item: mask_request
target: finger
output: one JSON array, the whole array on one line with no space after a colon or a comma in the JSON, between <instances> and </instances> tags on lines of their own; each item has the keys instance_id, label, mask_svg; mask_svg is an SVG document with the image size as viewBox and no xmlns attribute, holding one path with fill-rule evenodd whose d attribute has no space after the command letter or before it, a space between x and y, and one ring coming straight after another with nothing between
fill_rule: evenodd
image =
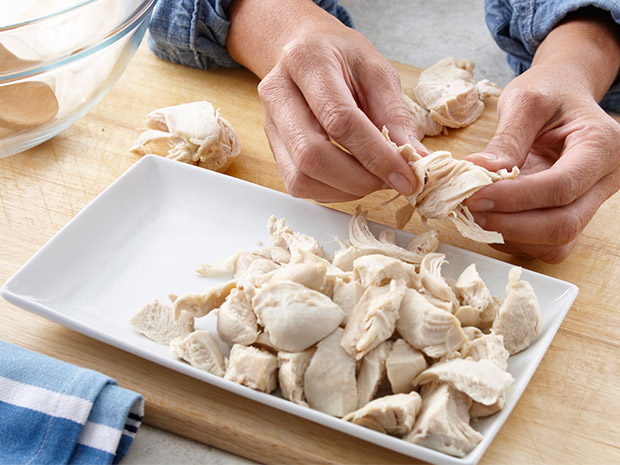
<instances>
[{"instance_id":1,"label":"finger","mask_svg":"<svg viewBox=\"0 0 620 465\"><path fill-rule=\"evenodd\" d=\"M369 61L362 61L354 68L360 87L357 92L360 106L377 128L388 128L391 140L398 145L410 144L420 153L426 155L431 152L416 138L418 133L415 121L403 98L400 78L394 67L387 62L377 65L371 66ZM386 83L383 85L375 85L379 82Z\"/></svg>"},{"instance_id":2,"label":"finger","mask_svg":"<svg viewBox=\"0 0 620 465\"><path fill-rule=\"evenodd\" d=\"M465 159L484 167L491 171L496 171L503 168L510 169L514 166L522 167L533 143L540 132L552 117L550 109L533 93L525 92L518 88L514 90L507 88L502 94L498 102L498 126L494 135L482 152L470 155Z\"/></svg>"},{"instance_id":3,"label":"finger","mask_svg":"<svg viewBox=\"0 0 620 465\"><path fill-rule=\"evenodd\" d=\"M562 207L539 209L513 213L493 212L473 212L473 216L478 224L485 229L501 232L506 242L536 245L565 245L574 240L587 224L595 213L600 205L616 191L618 183L618 173L616 172L603 178L584 195L571 204Z\"/></svg>"},{"instance_id":4,"label":"finger","mask_svg":"<svg viewBox=\"0 0 620 465\"><path fill-rule=\"evenodd\" d=\"M334 145L315 118L299 90L286 74L280 71L276 71L260 83L259 91L270 119L280 140L287 155L287 161L294 164L298 172L340 191L349 193L358 198L377 190L382 185L383 181L369 172L353 157ZM301 190L295 190L298 195L309 197ZM298 187L306 186L305 182Z\"/></svg>"},{"instance_id":5,"label":"finger","mask_svg":"<svg viewBox=\"0 0 620 465\"><path fill-rule=\"evenodd\" d=\"M265 117L264 128L266 134L273 154L276 161L278 170L288 192L295 197L310 198L320 202L341 202L355 200L360 197L335 188L310 177L301 172L293 161L279 135L276 127L270 117Z\"/></svg>"},{"instance_id":6,"label":"finger","mask_svg":"<svg viewBox=\"0 0 620 465\"><path fill-rule=\"evenodd\" d=\"M413 192L416 182L411 169L393 146L386 141L381 132L358 106L354 94L353 79L339 63L320 67L323 74L317 77L316 69L309 68L307 63L296 63L300 66L291 66L287 69L298 86L316 118L328 135L348 150L365 168L402 194L409 195ZM385 84L378 82L377 88Z\"/></svg>"},{"instance_id":7,"label":"finger","mask_svg":"<svg viewBox=\"0 0 620 465\"><path fill-rule=\"evenodd\" d=\"M512 212L569 205L590 190L595 183L618 168L619 163L615 154L616 149L600 143L604 136L594 128L586 132L589 134L573 133L567 137L565 150L561 157L548 169L531 174L495 183L480 190L466 202L471 211L483 211L490 210L502 212Z\"/></svg>"},{"instance_id":8,"label":"finger","mask_svg":"<svg viewBox=\"0 0 620 465\"><path fill-rule=\"evenodd\" d=\"M496 244L490 245L496 249L514 256L521 259L527 260L536 258L548 263L555 264L559 263L566 259L577 242L577 238L567 244L559 246L553 245L536 245L516 243Z\"/></svg>"}]
</instances>

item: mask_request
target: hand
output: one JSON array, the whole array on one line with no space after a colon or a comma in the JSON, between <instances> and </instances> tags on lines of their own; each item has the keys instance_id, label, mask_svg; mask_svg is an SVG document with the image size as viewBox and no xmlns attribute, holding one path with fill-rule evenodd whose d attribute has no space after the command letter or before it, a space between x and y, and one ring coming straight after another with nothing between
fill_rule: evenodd
<instances>
[{"instance_id":1,"label":"hand","mask_svg":"<svg viewBox=\"0 0 620 465\"><path fill-rule=\"evenodd\" d=\"M578 237L602 203L620 189L620 124L604 112L597 104L611 86L620 69L620 34L618 26L607 12L594 8L584 8L570 15L547 36L536 52L531 68L508 84L498 102L499 123L496 133L483 152L467 158L492 170L518 165L523 173L517 179L500 181L480 190L467 202L477 222L484 228L501 232L508 244L496 248L513 254L536 257L553 264L564 260L575 245Z\"/></svg>"},{"instance_id":2,"label":"hand","mask_svg":"<svg viewBox=\"0 0 620 465\"><path fill-rule=\"evenodd\" d=\"M234 58L263 78L258 89L266 111L264 127L279 170L288 192L297 197L304 197L323 202L355 200L387 185L406 195L413 191L415 180L409 167L398 153L380 133L383 125L389 129L392 140L398 144L412 143L423 152L428 152L416 139L416 128L403 100L399 77L387 60L359 33L341 24L338 20L307 0L291 1L284 10L279 2L245 0L233 4L231 34L226 45ZM249 33L261 45L260 50L249 50L242 45L248 43ZM263 24L256 24L256 6L262 13ZM250 17L253 24L244 23ZM270 38L263 35L267 30Z\"/></svg>"}]
</instances>

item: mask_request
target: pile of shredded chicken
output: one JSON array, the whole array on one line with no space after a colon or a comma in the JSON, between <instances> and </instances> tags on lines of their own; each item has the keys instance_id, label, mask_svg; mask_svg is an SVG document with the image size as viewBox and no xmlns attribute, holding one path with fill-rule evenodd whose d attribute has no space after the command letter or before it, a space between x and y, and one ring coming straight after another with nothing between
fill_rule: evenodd
<instances>
[{"instance_id":1,"label":"pile of shredded chicken","mask_svg":"<svg viewBox=\"0 0 620 465\"><path fill-rule=\"evenodd\" d=\"M446 128L462 128L470 125L478 119L484 110L484 101L491 96L498 96L502 92L499 87L487 80L476 81L473 76L474 63L470 60L456 59L452 57L446 57L422 72L414 89L403 94L408 107L416 123L419 140L428 135L433 136L446 132Z\"/></svg>"},{"instance_id":2,"label":"pile of shredded chicken","mask_svg":"<svg viewBox=\"0 0 620 465\"><path fill-rule=\"evenodd\" d=\"M170 297L170 304L153 300L129 320L138 332L160 343L169 344L172 355L203 371L269 394L278 388L285 399L387 434L456 456L464 456L483 439L471 423L472 418L492 415L503 407L514 379L507 370L508 356L527 348L541 329L541 314L534 291L528 283L520 279L521 269L516 267L510 271L504 300L492 295L472 263L455 280L447 279L440 273L447 257L437 252L438 242L435 230L420 234L403 247L396 242L394 231L385 230L377 238L369 229L366 213L357 210L350 221L348 241L339 240L341 248L331 257L313 237L289 229L284 220L271 217L267 225L272 245L250 251L242 250L217 264L200 266L198 273L209 277L229 272L231 280L198 293ZM195 330L195 319L216 317L216 331Z\"/></svg>"}]
</instances>

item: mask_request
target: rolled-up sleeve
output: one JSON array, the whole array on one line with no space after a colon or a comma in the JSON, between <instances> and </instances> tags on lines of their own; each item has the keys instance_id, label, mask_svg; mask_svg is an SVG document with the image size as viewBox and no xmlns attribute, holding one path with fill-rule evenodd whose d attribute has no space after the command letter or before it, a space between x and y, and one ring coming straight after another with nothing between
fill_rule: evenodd
<instances>
[{"instance_id":1,"label":"rolled-up sleeve","mask_svg":"<svg viewBox=\"0 0 620 465\"><path fill-rule=\"evenodd\" d=\"M485 12L486 22L491 34L499 46L508 53L507 60L518 75L528 69L531 65L534 54L540 44L550 31L568 14L581 8L592 6L608 11L615 22L620 24L620 2L615 0L490 0L485 0ZM600 103L603 108L620 112L620 76L614 83L605 97Z\"/></svg>"},{"instance_id":2,"label":"rolled-up sleeve","mask_svg":"<svg viewBox=\"0 0 620 465\"><path fill-rule=\"evenodd\" d=\"M233 60L226 49L226 41L230 26L230 19L228 15L228 10L233 0L159 0L154 10L149 26L149 46L154 54L163 59L197 68L206 69L213 65L221 67L239 67L238 63ZM353 23L346 9L339 5L337 0L313 0L316 4L339 19L345 25L353 28Z\"/></svg>"}]
</instances>

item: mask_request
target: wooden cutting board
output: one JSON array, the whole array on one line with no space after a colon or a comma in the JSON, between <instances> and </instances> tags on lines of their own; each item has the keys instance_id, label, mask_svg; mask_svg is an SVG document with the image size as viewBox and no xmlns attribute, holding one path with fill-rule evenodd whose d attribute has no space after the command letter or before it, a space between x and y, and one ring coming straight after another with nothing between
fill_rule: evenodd
<instances>
[{"instance_id":1,"label":"wooden cutting board","mask_svg":"<svg viewBox=\"0 0 620 465\"><path fill-rule=\"evenodd\" d=\"M258 80L246 70L215 70L204 72L155 59L143 43L130 67L109 94L88 114L61 135L27 152L0 160L0 283L5 281L52 236L99 193L140 158L127 150L140 132L144 116L153 109L203 99L212 102L239 133L243 153L227 173L276 190L284 191L262 128L264 112L256 91ZM620 314L617 301L620 294L620 195L616 195L601 208L582 236L572 255L563 264L552 266L535 261L521 262L464 239L449 228L441 228L441 240L577 284L581 292L519 403L480 463L620 463L619 443L620 432L620 361L619 352ZM107 345L0 301L0 338L27 348L108 374L125 387L143 393L146 400L146 423L264 463L416 463L412 459L224 391ZM424 140L429 149L448 149L460 157L483 148L496 126L495 106L491 103L479 121L469 128L450 131L450 135ZM371 219L394 227L394 207L382 208L378 205L390 195L381 192L363 200L362 205L369 210ZM396 63L404 88L414 85L420 70ZM351 213L355 203L333 205L338 209ZM415 221L406 228L414 233L423 229Z\"/></svg>"}]
</instances>

